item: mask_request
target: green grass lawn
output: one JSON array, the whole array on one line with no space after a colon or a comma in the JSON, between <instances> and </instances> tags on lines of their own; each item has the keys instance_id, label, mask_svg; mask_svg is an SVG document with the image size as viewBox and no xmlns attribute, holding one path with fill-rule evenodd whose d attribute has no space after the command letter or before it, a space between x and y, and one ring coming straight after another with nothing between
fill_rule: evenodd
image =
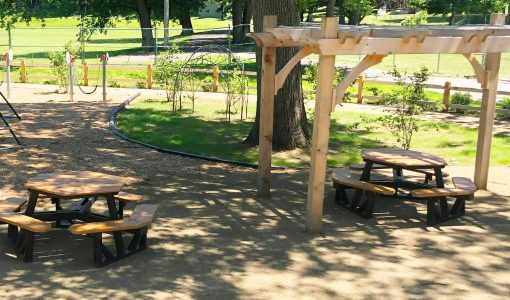
<instances>
[{"instance_id":1,"label":"green grass lawn","mask_svg":"<svg viewBox=\"0 0 510 300\"><path fill-rule=\"evenodd\" d=\"M117 120L117 128L132 138L151 144L175 150L225 159L257 163L257 150L241 143L247 135L252 125L253 119L240 122L238 116L232 116L233 123L224 122L224 101L220 99L202 99L196 100L194 115L189 113L190 103L185 105L186 112L181 116L172 116L170 103L158 101L140 101L118 115ZM328 162L330 166L337 166L360 162L360 148L388 146L396 146L395 140L391 134L382 129L371 131L360 129L351 132L350 126L363 115L372 118L376 116L345 111L338 111L333 114ZM448 160L450 164L458 164L467 165L474 164L477 135L477 130L446 123L434 124L430 122L421 122L421 131L415 135L412 145L413 149L436 154ZM297 167L309 165L309 151L297 150L274 153L274 165ZM494 138L491 160L493 164L510 164L510 137L498 135ZM249 116L254 116L255 108L252 104L249 108Z\"/></svg>"}]
</instances>

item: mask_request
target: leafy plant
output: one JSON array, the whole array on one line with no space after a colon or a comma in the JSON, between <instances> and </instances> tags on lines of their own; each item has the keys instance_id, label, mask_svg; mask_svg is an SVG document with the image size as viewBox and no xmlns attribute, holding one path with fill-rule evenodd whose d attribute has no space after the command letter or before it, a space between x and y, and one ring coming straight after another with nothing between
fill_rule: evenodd
<instances>
[{"instance_id":1,"label":"leafy plant","mask_svg":"<svg viewBox=\"0 0 510 300\"><path fill-rule=\"evenodd\" d=\"M455 94L451 96L451 102L452 104L469 105L473 100L472 96L468 93L455 93Z\"/></svg>"},{"instance_id":2,"label":"leafy plant","mask_svg":"<svg viewBox=\"0 0 510 300\"><path fill-rule=\"evenodd\" d=\"M377 123L388 129L402 148L406 149L410 148L413 136L419 129L419 121L418 116L426 109L432 108L437 109L440 105L427 102L424 86L430 75L429 71L426 67L422 66L419 71L412 74L408 74L400 71L395 68L390 73L394 78L399 87L391 92L383 94L382 99L379 103L389 107L385 110L386 114L373 119L362 118L362 120L354 124L351 128L356 128L363 124L366 130L372 130Z\"/></svg>"},{"instance_id":3,"label":"leafy plant","mask_svg":"<svg viewBox=\"0 0 510 300\"><path fill-rule=\"evenodd\" d=\"M172 44L167 51L160 56L157 63L155 70L155 76L156 81L162 85L165 89L166 93L167 101L172 103L172 113L177 115L177 101L181 98L179 93L182 89L182 78L180 75L181 69L185 63L178 58L180 51L176 44Z\"/></svg>"},{"instance_id":4,"label":"leafy plant","mask_svg":"<svg viewBox=\"0 0 510 300\"><path fill-rule=\"evenodd\" d=\"M510 109L510 98L508 97L504 98L503 98L500 103L501 108L506 109Z\"/></svg>"},{"instance_id":5,"label":"leafy plant","mask_svg":"<svg viewBox=\"0 0 510 300\"><path fill-rule=\"evenodd\" d=\"M144 89L146 88L146 84L147 83L138 81L137 83L136 81L136 87L139 89Z\"/></svg>"},{"instance_id":6,"label":"leafy plant","mask_svg":"<svg viewBox=\"0 0 510 300\"><path fill-rule=\"evenodd\" d=\"M119 88L121 87L119 83L116 81L110 81L109 83L108 81L108 86L111 87L115 88Z\"/></svg>"},{"instance_id":7,"label":"leafy plant","mask_svg":"<svg viewBox=\"0 0 510 300\"><path fill-rule=\"evenodd\" d=\"M65 52L68 52L72 55L79 56L83 51L82 45L77 45L72 41L68 41L64 46L64 51L51 51L46 54L50 62L51 73L57 77L57 82L66 94L68 92L69 80L68 74L69 70L65 57Z\"/></svg>"},{"instance_id":8,"label":"leafy plant","mask_svg":"<svg viewBox=\"0 0 510 300\"><path fill-rule=\"evenodd\" d=\"M401 23L402 26L417 26L427 24L428 22L427 17L428 19L428 15L426 11L420 11L415 14L411 16L405 18Z\"/></svg>"}]
</instances>

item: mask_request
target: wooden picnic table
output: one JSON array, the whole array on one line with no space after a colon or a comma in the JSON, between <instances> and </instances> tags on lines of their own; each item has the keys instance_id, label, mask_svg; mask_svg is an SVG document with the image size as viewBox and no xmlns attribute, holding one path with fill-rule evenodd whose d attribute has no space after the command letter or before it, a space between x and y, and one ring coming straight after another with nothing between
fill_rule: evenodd
<instances>
[{"instance_id":1,"label":"wooden picnic table","mask_svg":"<svg viewBox=\"0 0 510 300\"><path fill-rule=\"evenodd\" d=\"M365 166L362 173L360 180L365 181L370 181L370 174L374 164L383 165L393 169L397 178L403 179L402 169L412 170L433 169L434 171L435 180L437 188L443 188L444 184L442 170L447 164L446 160L435 155L416 151L396 148L382 148L380 149L362 149L362 157L365 162Z\"/></svg>"},{"instance_id":2,"label":"wooden picnic table","mask_svg":"<svg viewBox=\"0 0 510 300\"><path fill-rule=\"evenodd\" d=\"M29 181L26 185L30 195L25 212L26 215L31 216L44 221L56 221L58 226L62 220L79 220L87 222L111 220L115 220L119 218L115 200L115 195L120 192L125 182L125 178L95 172L83 171L74 171L45 174L39 175ZM45 195L51 197L52 201L56 206L56 211L34 211L40 195ZM107 203L109 215L107 216L91 213L90 209L98 197L105 197ZM79 205L70 209L64 209L61 205L61 201L67 199L83 199Z\"/></svg>"}]
</instances>

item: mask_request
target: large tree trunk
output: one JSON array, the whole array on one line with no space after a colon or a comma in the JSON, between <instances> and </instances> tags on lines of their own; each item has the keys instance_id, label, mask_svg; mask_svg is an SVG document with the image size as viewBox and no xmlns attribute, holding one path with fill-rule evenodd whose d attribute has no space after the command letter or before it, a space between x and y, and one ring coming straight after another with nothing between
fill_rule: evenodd
<instances>
[{"instance_id":1,"label":"large tree trunk","mask_svg":"<svg viewBox=\"0 0 510 300\"><path fill-rule=\"evenodd\" d=\"M309 146L310 131L306 116L304 105L301 81L301 64L298 64L290 73L283 87L275 97L274 107L273 144L274 150L288 150L298 148L305 148ZM289 26L298 26L300 23L298 6L294 0L260 0L254 3L254 16L255 32L261 32L263 29L263 17L266 15L278 15L278 24ZM258 145L259 131L260 97L261 95L261 49L257 49L257 72L259 75L257 78L257 104L256 121L249 134L245 142L254 145ZM279 48L277 51L277 60L276 69L277 73L299 50L295 48Z\"/></svg>"},{"instance_id":2,"label":"large tree trunk","mask_svg":"<svg viewBox=\"0 0 510 300\"><path fill-rule=\"evenodd\" d=\"M233 29L232 33L233 37L233 42L236 43L240 43L242 42L244 38L243 29L241 25L243 20L243 0L232 0L232 19Z\"/></svg>"},{"instance_id":3,"label":"large tree trunk","mask_svg":"<svg viewBox=\"0 0 510 300\"><path fill-rule=\"evenodd\" d=\"M142 38L142 46L145 51L151 51L154 47L154 43L155 43L153 35L149 6L148 5L148 0L136 0L136 8L139 20L141 30Z\"/></svg>"},{"instance_id":4,"label":"large tree trunk","mask_svg":"<svg viewBox=\"0 0 510 300\"><path fill-rule=\"evenodd\" d=\"M179 18L179 22L182 28L181 33L182 36L192 35L194 33L189 10L183 10Z\"/></svg>"},{"instance_id":5,"label":"large tree trunk","mask_svg":"<svg viewBox=\"0 0 510 300\"><path fill-rule=\"evenodd\" d=\"M243 25L244 23L243 29L243 33L245 34L251 31L250 25L253 14L252 3L253 5L252 0L245 0L245 2L243 14Z\"/></svg>"},{"instance_id":6,"label":"large tree trunk","mask_svg":"<svg viewBox=\"0 0 510 300\"><path fill-rule=\"evenodd\" d=\"M326 17L333 17L334 15L334 10L336 2L336 0L327 0L326 13Z\"/></svg>"}]
</instances>

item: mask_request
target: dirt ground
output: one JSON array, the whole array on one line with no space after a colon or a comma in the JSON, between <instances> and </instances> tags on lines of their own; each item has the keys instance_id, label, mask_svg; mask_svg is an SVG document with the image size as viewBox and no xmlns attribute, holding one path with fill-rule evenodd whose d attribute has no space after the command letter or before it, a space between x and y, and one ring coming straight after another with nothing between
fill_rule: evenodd
<instances>
[{"instance_id":1,"label":"dirt ground","mask_svg":"<svg viewBox=\"0 0 510 300\"><path fill-rule=\"evenodd\" d=\"M121 140L108 131L108 115L111 108L136 92L128 89L110 89L112 101L107 104L99 103L100 94L89 96L92 100L79 96L76 103L63 102L67 96L50 94L52 87L16 86L13 91L13 102L24 120L12 124L26 146L23 150L2 152L0 165L2 198L13 196L28 197L23 184L36 174L64 170L89 170L128 177L126 190L143 194L148 202L158 204L157 218L149 234L149 249L100 269L92 267L92 241L85 237L72 235L65 230L56 230L36 236L34 263L24 263L17 260L5 234L0 235L0 292L2 298L131 299L135 298L206 299L373 299L506 299L510 293L510 192L508 185L510 166L500 166L491 168L489 190L477 192L476 199L468 204L466 216L435 227L425 227L425 203L387 199L377 201L375 220L365 220L333 204L333 187L327 186L324 207L324 233L316 237L303 231L306 215L307 172L300 170L278 171L274 176L272 199L256 197L256 171L156 152ZM473 170L471 166L448 168L450 175L472 176ZM6 225L1 225L0 230L6 232Z\"/></svg>"}]
</instances>

